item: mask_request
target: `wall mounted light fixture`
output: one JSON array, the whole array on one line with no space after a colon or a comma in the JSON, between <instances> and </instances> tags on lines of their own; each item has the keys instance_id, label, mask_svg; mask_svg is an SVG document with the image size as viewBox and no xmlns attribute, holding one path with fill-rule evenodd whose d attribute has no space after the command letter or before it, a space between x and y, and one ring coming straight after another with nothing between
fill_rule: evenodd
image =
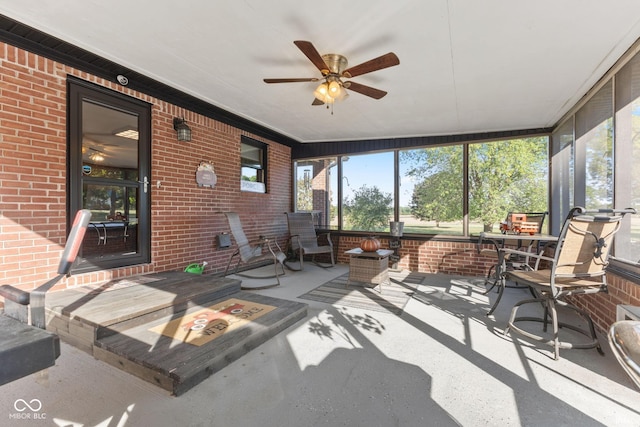
<instances>
[{"instance_id":1,"label":"wall mounted light fixture","mask_svg":"<svg viewBox=\"0 0 640 427\"><path fill-rule=\"evenodd\" d=\"M177 117L173 119L173 124L174 128L177 132L177 137L178 141L191 141L191 129L185 122L184 118L177 118Z\"/></svg>"}]
</instances>

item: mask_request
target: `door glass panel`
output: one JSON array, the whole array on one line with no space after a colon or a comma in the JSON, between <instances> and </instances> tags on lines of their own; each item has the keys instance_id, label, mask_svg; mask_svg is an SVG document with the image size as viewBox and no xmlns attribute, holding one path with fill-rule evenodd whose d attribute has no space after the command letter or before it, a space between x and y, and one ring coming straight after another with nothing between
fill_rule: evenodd
<instances>
[{"instance_id":1,"label":"door glass panel","mask_svg":"<svg viewBox=\"0 0 640 427\"><path fill-rule=\"evenodd\" d=\"M138 151L138 116L84 100L82 106L82 208L89 209L92 213L92 219L83 246L83 257L88 260L93 260L134 255L138 253L138 241L137 237L139 188Z\"/></svg>"}]
</instances>

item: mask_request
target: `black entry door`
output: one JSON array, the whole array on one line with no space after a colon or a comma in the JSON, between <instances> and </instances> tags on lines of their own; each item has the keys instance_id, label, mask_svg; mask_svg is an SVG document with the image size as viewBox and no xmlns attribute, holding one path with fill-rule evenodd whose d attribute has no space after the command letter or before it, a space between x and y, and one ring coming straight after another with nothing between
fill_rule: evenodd
<instances>
[{"instance_id":1,"label":"black entry door","mask_svg":"<svg viewBox=\"0 0 640 427\"><path fill-rule=\"evenodd\" d=\"M81 249L81 260L75 271L85 271L126 266L150 262L150 105L89 83L74 80L69 80L69 218L79 209L89 209L93 215Z\"/></svg>"}]
</instances>

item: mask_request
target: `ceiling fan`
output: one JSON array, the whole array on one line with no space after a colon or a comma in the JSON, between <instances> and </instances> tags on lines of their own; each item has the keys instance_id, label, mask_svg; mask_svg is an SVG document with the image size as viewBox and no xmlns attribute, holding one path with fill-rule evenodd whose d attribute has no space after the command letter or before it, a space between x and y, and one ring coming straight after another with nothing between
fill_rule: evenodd
<instances>
[{"instance_id":1,"label":"ceiling fan","mask_svg":"<svg viewBox=\"0 0 640 427\"><path fill-rule=\"evenodd\" d=\"M375 99L380 99L388 93L375 88L351 81L345 81L341 79L349 79L361 75L400 64L397 56L391 52L360 64L353 67L347 68L348 64L346 57L338 54L330 54L320 55L311 42L298 40L293 42L321 72L322 78L265 78L264 82L269 83L313 82L322 81L314 92L315 98L312 105L332 104L349 96L345 88Z\"/></svg>"}]
</instances>

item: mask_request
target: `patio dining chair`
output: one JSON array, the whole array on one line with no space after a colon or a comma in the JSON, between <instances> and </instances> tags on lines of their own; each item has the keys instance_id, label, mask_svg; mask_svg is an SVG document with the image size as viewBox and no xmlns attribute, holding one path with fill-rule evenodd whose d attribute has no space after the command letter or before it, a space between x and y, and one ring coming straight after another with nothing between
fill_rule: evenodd
<instances>
[{"instance_id":1,"label":"patio dining chair","mask_svg":"<svg viewBox=\"0 0 640 427\"><path fill-rule=\"evenodd\" d=\"M566 297L603 292L607 292L606 271L609 261L609 255L615 233L619 230L623 216L630 213L635 213L635 209L586 211L583 207L576 207L571 210L562 227L553 257L512 250L506 248L501 250L512 255L521 255L548 262L550 267L533 271L513 270L505 272L506 279L531 288L537 297L520 301L514 305L505 333L514 332L536 341L552 346L554 350L554 358L558 360L560 348L596 348L600 354L604 354L596 336L594 325L588 313L567 301ZM559 320L558 306L571 310L586 321L587 327ZM518 312L522 306L532 303L541 304L544 311L541 317L531 316L518 316ZM579 342L562 341L559 336L559 327L572 330L590 338ZM521 322L539 322L543 324L543 336L525 329ZM548 323L552 323L552 335L546 334Z\"/></svg>"},{"instance_id":2,"label":"patio dining chair","mask_svg":"<svg viewBox=\"0 0 640 427\"><path fill-rule=\"evenodd\" d=\"M280 284L279 276L285 274L284 265L285 255L276 241L261 235L257 241L250 242L244 233L240 219L238 214L234 212L225 212L231 232L238 248L230 255L224 274L225 278L229 273L229 269L234 258L237 258L232 274L253 279L270 279L275 278L277 283L266 285L253 286L242 284L241 288L247 290L265 289L281 285ZM256 266L273 262L275 275L254 276L239 272L240 266L249 267L252 265ZM278 268L279 264L283 273L279 273Z\"/></svg>"},{"instance_id":3,"label":"patio dining chair","mask_svg":"<svg viewBox=\"0 0 640 427\"><path fill-rule=\"evenodd\" d=\"M308 212L295 212L291 213L286 213L290 237L289 240L289 248L294 255L297 255L299 262L299 269L303 271L305 255L311 255L314 263L319 266L324 268L333 267L335 264L333 250L333 244L330 237L330 233L324 233L317 236L312 213ZM318 254L329 254L331 261L330 265L317 262L314 257ZM287 267L293 270L299 270L294 268L287 264ZM324 241L321 245L320 238Z\"/></svg>"},{"instance_id":4,"label":"patio dining chair","mask_svg":"<svg viewBox=\"0 0 640 427\"><path fill-rule=\"evenodd\" d=\"M506 219L501 223L500 230L504 235L513 234L513 239L506 239L502 240L502 247L507 247L520 251L533 252L539 252L541 249L538 244L540 242L534 242L526 238L527 234L531 233L538 234L542 232L545 219L549 212L529 212L521 213L509 212ZM486 290L485 294L491 291L497 284L500 279L497 277L496 266L499 257L498 252L501 248L496 241L491 241L493 247L489 248L483 248L479 247L478 251L481 256L489 258L494 261L487 273L484 283L485 287L491 282L491 286ZM526 255L516 255L506 254L504 262L506 270L532 270L531 259ZM529 228L522 232L518 225L519 220L527 223Z\"/></svg>"}]
</instances>

